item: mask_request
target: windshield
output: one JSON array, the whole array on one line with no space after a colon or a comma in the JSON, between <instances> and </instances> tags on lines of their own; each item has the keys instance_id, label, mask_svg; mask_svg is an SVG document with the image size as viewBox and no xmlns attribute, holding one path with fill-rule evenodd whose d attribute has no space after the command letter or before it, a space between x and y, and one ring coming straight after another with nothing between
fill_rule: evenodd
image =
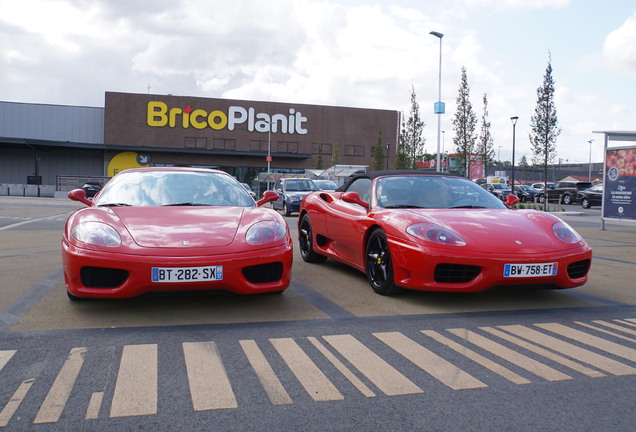
<instances>
[{"instance_id":1,"label":"windshield","mask_svg":"<svg viewBox=\"0 0 636 432\"><path fill-rule=\"evenodd\" d=\"M317 191L318 189L316 185L314 184L312 180L304 179L300 179L296 180L287 180L285 183L285 190L290 192L297 191Z\"/></svg>"},{"instance_id":2,"label":"windshield","mask_svg":"<svg viewBox=\"0 0 636 432\"><path fill-rule=\"evenodd\" d=\"M115 176L104 188L94 204L96 206L173 206L177 205L188 206L230 206L253 207L255 203L246 190L233 177L221 173L207 172L162 171L125 171Z\"/></svg>"},{"instance_id":3,"label":"windshield","mask_svg":"<svg viewBox=\"0 0 636 432\"><path fill-rule=\"evenodd\" d=\"M408 176L393 176L377 178L375 187L377 204L381 207L388 208L505 208L504 204L498 198L470 180L458 177L415 175Z\"/></svg>"}]
</instances>

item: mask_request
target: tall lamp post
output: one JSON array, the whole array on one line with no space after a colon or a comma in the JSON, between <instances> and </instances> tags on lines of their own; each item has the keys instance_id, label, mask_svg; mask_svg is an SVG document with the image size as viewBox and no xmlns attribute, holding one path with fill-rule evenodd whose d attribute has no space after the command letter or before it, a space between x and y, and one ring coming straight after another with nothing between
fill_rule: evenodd
<instances>
[{"instance_id":1,"label":"tall lamp post","mask_svg":"<svg viewBox=\"0 0 636 432\"><path fill-rule=\"evenodd\" d=\"M442 42L443 34L432 30L429 34L439 38L440 45L439 66L439 73L438 96L438 100L434 106L434 113L438 115L437 147L436 170L438 173L440 170L440 146L441 124L441 114L445 113L445 104L441 100L441 76L442 54Z\"/></svg>"},{"instance_id":2,"label":"tall lamp post","mask_svg":"<svg viewBox=\"0 0 636 432\"><path fill-rule=\"evenodd\" d=\"M589 145L589 161L588 178L588 182L591 182L591 173L592 165L591 160L592 146L592 142L594 141L593 139L588 141Z\"/></svg>"},{"instance_id":3,"label":"tall lamp post","mask_svg":"<svg viewBox=\"0 0 636 432\"><path fill-rule=\"evenodd\" d=\"M511 119L513 127L513 135L512 156L512 162L511 187L512 193L515 194L514 188L515 176L515 143L516 129L516 125L518 118L518 116L512 116Z\"/></svg>"},{"instance_id":4,"label":"tall lamp post","mask_svg":"<svg viewBox=\"0 0 636 432\"><path fill-rule=\"evenodd\" d=\"M442 151L441 155L442 163L441 171L444 172L445 168L445 160L446 162L447 158L445 158L445 131L441 130L442 136Z\"/></svg>"}]
</instances>

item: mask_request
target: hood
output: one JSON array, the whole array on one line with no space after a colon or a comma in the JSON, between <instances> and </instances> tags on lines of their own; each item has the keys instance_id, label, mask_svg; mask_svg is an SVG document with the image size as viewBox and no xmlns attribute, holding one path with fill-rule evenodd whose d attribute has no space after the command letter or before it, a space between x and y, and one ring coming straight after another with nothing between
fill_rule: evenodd
<instances>
[{"instance_id":1,"label":"hood","mask_svg":"<svg viewBox=\"0 0 636 432\"><path fill-rule=\"evenodd\" d=\"M485 244L489 250L501 254L513 254L522 253L527 254L552 252L568 249L573 246L561 242L552 232L552 225L559 221L555 216L534 211L490 209L463 209L445 210L441 209L437 211L431 211L411 210L420 215L427 221L447 228L459 235L467 242L467 249L483 252Z\"/></svg>"},{"instance_id":2,"label":"hood","mask_svg":"<svg viewBox=\"0 0 636 432\"><path fill-rule=\"evenodd\" d=\"M232 243L236 235L244 211L244 207L118 207L113 209L133 238L136 243L143 247L171 247L175 248L184 247L190 248L197 247L219 247L226 246Z\"/></svg>"}]
</instances>

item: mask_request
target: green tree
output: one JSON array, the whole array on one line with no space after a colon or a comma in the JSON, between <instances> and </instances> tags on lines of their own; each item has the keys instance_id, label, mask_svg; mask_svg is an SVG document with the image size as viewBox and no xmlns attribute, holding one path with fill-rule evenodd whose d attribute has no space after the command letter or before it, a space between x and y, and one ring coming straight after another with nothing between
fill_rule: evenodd
<instances>
[{"instance_id":1,"label":"green tree","mask_svg":"<svg viewBox=\"0 0 636 432\"><path fill-rule=\"evenodd\" d=\"M548 164L554 161L556 154L556 140L561 131L558 125L557 113L554 99L555 83L552 74L553 70L551 64L551 56L550 54L542 85L537 90L537 103L531 121L531 128L529 136L533 154L532 160L535 165L542 166L544 173L544 182L548 180ZM547 199L544 204L544 209L547 202Z\"/></svg>"},{"instance_id":2,"label":"green tree","mask_svg":"<svg viewBox=\"0 0 636 432\"><path fill-rule=\"evenodd\" d=\"M332 155L332 166L337 165L340 163L340 157L339 146L336 142L333 146Z\"/></svg>"},{"instance_id":3,"label":"green tree","mask_svg":"<svg viewBox=\"0 0 636 432\"><path fill-rule=\"evenodd\" d=\"M382 142L382 131L378 129L378 134L376 144L372 149L372 168L374 171L381 170L385 168L385 147Z\"/></svg>"},{"instance_id":4,"label":"green tree","mask_svg":"<svg viewBox=\"0 0 636 432\"><path fill-rule=\"evenodd\" d=\"M487 176L490 168L494 166L495 156L493 137L490 130L491 124L488 120L488 108L487 95L483 94L483 111L480 134L478 139L476 151L483 163L484 169L484 175Z\"/></svg>"},{"instance_id":5,"label":"green tree","mask_svg":"<svg viewBox=\"0 0 636 432\"><path fill-rule=\"evenodd\" d=\"M402 121L401 133L398 142L398 146L396 158L396 168L401 169L411 169L415 168L417 162L421 160L424 154L425 139L422 135L425 124L420 116L419 109L419 105L416 99L414 87L412 87L411 96L411 105L409 117L406 121Z\"/></svg>"},{"instance_id":6,"label":"green tree","mask_svg":"<svg viewBox=\"0 0 636 432\"><path fill-rule=\"evenodd\" d=\"M519 161L518 166L522 168L523 175L524 181L528 181L529 165L526 155L524 154Z\"/></svg>"},{"instance_id":7,"label":"green tree","mask_svg":"<svg viewBox=\"0 0 636 432\"><path fill-rule=\"evenodd\" d=\"M469 155L474 152L476 139L475 131L477 123L477 119L472 107L470 100L470 91L467 78L466 68L462 66L462 73L458 96L456 100L457 108L454 119L452 121L454 127L455 135L453 141L455 145L456 159L458 163L458 167L462 175L468 176L469 172Z\"/></svg>"}]
</instances>

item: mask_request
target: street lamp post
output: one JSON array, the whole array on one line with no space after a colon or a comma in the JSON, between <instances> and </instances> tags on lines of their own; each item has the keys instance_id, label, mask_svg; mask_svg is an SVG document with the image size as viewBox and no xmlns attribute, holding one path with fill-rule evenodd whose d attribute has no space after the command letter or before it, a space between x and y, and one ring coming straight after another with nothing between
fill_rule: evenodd
<instances>
[{"instance_id":1,"label":"street lamp post","mask_svg":"<svg viewBox=\"0 0 636 432\"><path fill-rule=\"evenodd\" d=\"M588 141L589 145L589 161L588 178L588 182L591 182L591 175L592 165L591 161L592 147L592 142L594 141L593 139Z\"/></svg>"},{"instance_id":2,"label":"street lamp post","mask_svg":"<svg viewBox=\"0 0 636 432\"><path fill-rule=\"evenodd\" d=\"M440 172L440 146L441 124L441 116L445 111L445 106L441 99L441 76L442 54L442 42L443 34L432 30L429 34L439 38L440 45L439 66L438 100L434 106L434 113L438 115L438 122L437 145L436 172Z\"/></svg>"},{"instance_id":3,"label":"street lamp post","mask_svg":"<svg viewBox=\"0 0 636 432\"><path fill-rule=\"evenodd\" d=\"M515 176L515 143L516 129L516 125L518 118L518 116L512 116L511 119L513 126L513 135L512 156L512 162L511 187L512 193L515 194L514 188Z\"/></svg>"},{"instance_id":4,"label":"street lamp post","mask_svg":"<svg viewBox=\"0 0 636 432\"><path fill-rule=\"evenodd\" d=\"M442 136L442 151L441 155L442 163L441 171L444 172L445 163L444 163L446 159L444 156L445 154L445 131L441 130Z\"/></svg>"},{"instance_id":5,"label":"street lamp post","mask_svg":"<svg viewBox=\"0 0 636 432\"><path fill-rule=\"evenodd\" d=\"M498 159L501 164L501 160L500 151L502 146L498 146Z\"/></svg>"},{"instance_id":6,"label":"street lamp post","mask_svg":"<svg viewBox=\"0 0 636 432\"><path fill-rule=\"evenodd\" d=\"M386 151L385 155L386 163L386 170L388 170L389 166L389 155L390 157L389 148L389 143L387 143L386 146Z\"/></svg>"}]
</instances>

